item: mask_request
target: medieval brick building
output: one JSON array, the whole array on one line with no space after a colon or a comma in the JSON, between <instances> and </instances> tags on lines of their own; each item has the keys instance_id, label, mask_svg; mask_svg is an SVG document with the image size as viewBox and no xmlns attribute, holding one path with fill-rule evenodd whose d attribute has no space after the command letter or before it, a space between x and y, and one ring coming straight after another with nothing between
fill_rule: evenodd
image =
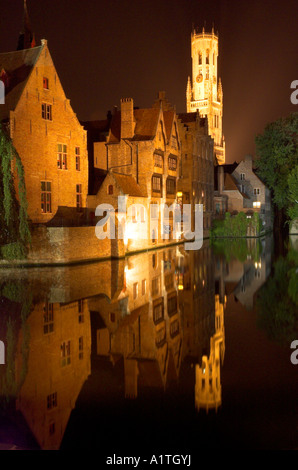
<instances>
[{"instance_id":1,"label":"medieval brick building","mask_svg":"<svg viewBox=\"0 0 298 470\"><path fill-rule=\"evenodd\" d=\"M0 54L0 64L1 78L5 85L5 104L0 106L0 121L8 133L21 159L24 168L28 205L28 214L31 221L38 224L53 223L60 225L79 224L83 223L88 187L88 165L86 132L79 122L65 94L51 56L46 40L41 40L41 45L36 47L30 27L25 4L25 19L24 30L20 37L17 51Z\"/></svg>"},{"instance_id":2,"label":"medieval brick building","mask_svg":"<svg viewBox=\"0 0 298 470\"><path fill-rule=\"evenodd\" d=\"M116 196L126 196L127 210L130 205L139 203L145 207L145 213L137 209L132 214L128 213L128 224L126 228L130 227L128 232L127 247L132 250L146 246L163 244L165 240L173 240L173 213L170 212L168 220L163 220L163 205L171 206L176 200L177 185L180 156L180 140L178 132L178 120L174 109L163 105L165 95L159 93L159 97L152 108L140 109L134 107L133 99L121 99L121 110L115 109L112 115L105 121L84 124L92 141L93 151L93 160L89 163L94 167L90 174L94 179L90 186L93 192L88 198L88 205L92 217L98 204L109 203L118 211ZM147 236L139 244L136 230L139 224L145 224ZM105 178L110 178L103 195L101 187ZM111 173L114 173L114 185L112 181Z\"/></svg>"}]
</instances>

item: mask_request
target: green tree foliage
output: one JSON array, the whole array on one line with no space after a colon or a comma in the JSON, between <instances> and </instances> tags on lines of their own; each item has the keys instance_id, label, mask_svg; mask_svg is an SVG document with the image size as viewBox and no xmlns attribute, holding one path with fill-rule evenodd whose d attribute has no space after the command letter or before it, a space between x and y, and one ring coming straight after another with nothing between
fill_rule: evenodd
<instances>
[{"instance_id":1,"label":"green tree foliage","mask_svg":"<svg viewBox=\"0 0 298 470\"><path fill-rule=\"evenodd\" d=\"M257 172L260 177L272 192L273 201L279 210L287 211L291 203L289 189L289 176L298 164L298 113L296 112L285 118L281 118L274 122L267 125L263 134L257 135L255 141L258 160L256 160Z\"/></svg>"},{"instance_id":2,"label":"green tree foliage","mask_svg":"<svg viewBox=\"0 0 298 470\"><path fill-rule=\"evenodd\" d=\"M287 214L291 220L298 218L298 164L297 164L290 173L288 177L288 195L289 205L287 209Z\"/></svg>"},{"instance_id":3,"label":"green tree foliage","mask_svg":"<svg viewBox=\"0 0 298 470\"><path fill-rule=\"evenodd\" d=\"M261 223L260 218L258 213L254 213L252 218L249 220L244 212L239 212L237 215L233 216L227 211L223 220L214 220L213 225L211 232L211 238L240 237L246 237L247 233L248 226L250 225L255 228L255 233L259 235L261 228Z\"/></svg>"},{"instance_id":4,"label":"green tree foliage","mask_svg":"<svg viewBox=\"0 0 298 470\"><path fill-rule=\"evenodd\" d=\"M10 259L15 259L15 256L22 257L24 256L26 245L31 241L27 212L27 202L24 175L24 171L21 160L9 137L6 134L2 127L0 127L0 243L3 247L1 251L2 255ZM11 169L15 167L18 185L18 199L16 196L14 175Z\"/></svg>"}]
</instances>

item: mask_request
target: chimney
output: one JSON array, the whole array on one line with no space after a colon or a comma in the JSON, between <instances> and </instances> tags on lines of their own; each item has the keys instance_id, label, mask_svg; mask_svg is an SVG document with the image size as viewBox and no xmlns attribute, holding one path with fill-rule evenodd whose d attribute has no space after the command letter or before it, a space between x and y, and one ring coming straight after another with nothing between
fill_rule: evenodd
<instances>
[{"instance_id":1,"label":"chimney","mask_svg":"<svg viewBox=\"0 0 298 470\"><path fill-rule=\"evenodd\" d=\"M245 162L246 164L247 162L252 169L252 156L250 155L246 155L245 158Z\"/></svg>"},{"instance_id":2,"label":"chimney","mask_svg":"<svg viewBox=\"0 0 298 470\"><path fill-rule=\"evenodd\" d=\"M122 99L121 100L121 139L126 138L132 138L134 134L134 112L133 99L131 98L124 98Z\"/></svg>"},{"instance_id":3,"label":"chimney","mask_svg":"<svg viewBox=\"0 0 298 470\"><path fill-rule=\"evenodd\" d=\"M224 189L224 169L220 164L218 167L218 190L219 194L222 194Z\"/></svg>"}]
</instances>

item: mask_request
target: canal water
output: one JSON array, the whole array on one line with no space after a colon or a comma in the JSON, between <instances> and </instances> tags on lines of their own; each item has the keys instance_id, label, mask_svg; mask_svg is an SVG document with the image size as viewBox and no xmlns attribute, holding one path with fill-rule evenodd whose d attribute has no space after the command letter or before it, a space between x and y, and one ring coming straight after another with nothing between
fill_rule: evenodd
<instances>
[{"instance_id":1,"label":"canal water","mask_svg":"<svg viewBox=\"0 0 298 470\"><path fill-rule=\"evenodd\" d=\"M298 365L293 363L291 342L298 338L297 281L297 240L288 240L279 251L271 236L260 240L234 240L212 243L206 240L199 251L186 250L183 244L131 256L124 259L72 266L14 269L2 269L0 276L0 339L5 345L5 364L0 365L0 449L96 450L103 464L109 456L177 454L190 454L194 457L207 449L298 449Z\"/></svg>"}]
</instances>

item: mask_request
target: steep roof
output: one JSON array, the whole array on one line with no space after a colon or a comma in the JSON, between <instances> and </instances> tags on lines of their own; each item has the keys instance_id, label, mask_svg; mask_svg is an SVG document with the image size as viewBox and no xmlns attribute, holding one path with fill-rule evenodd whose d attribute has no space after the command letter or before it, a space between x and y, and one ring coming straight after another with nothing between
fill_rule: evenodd
<instances>
[{"instance_id":1,"label":"steep roof","mask_svg":"<svg viewBox=\"0 0 298 470\"><path fill-rule=\"evenodd\" d=\"M238 188L235 180L228 172L226 175L225 173L224 186L224 190L238 190Z\"/></svg>"},{"instance_id":2,"label":"steep roof","mask_svg":"<svg viewBox=\"0 0 298 470\"><path fill-rule=\"evenodd\" d=\"M230 174L228 173L225 175L224 190L236 190L240 193L243 198L248 199L250 198L244 193L245 192L240 191L237 185L237 183L233 176Z\"/></svg>"},{"instance_id":3,"label":"steep roof","mask_svg":"<svg viewBox=\"0 0 298 470\"><path fill-rule=\"evenodd\" d=\"M135 130L135 134L132 140L150 140L154 138L156 134L158 122L160 111L158 108L151 108L147 109L134 109L134 115L136 122Z\"/></svg>"},{"instance_id":4,"label":"steep roof","mask_svg":"<svg viewBox=\"0 0 298 470\"><path fill-rule=\"evenodd\" d=\"M115 173L113 173L113 176L117 183L123 193L133 197L147 197L147 194L145 194L137 183L133 177L134 176Z\"/></svg>"},{"instance_id":5,"label":"steep roof","mask_svg":"<svg viewBox=\"0 0 298 470\"><path fill-rule=\"evenodd\" d=\"M174 120L175 112L171 110L167 111L165 111L163 112L165 127L166 134L168 141L171 137L172 129Z\"/></svg>"},{"instance_id":6,"label":"steep roof","mask_svg":"<svg viewBox=\"0 0 298 470\"><path fill-rule=\"evenodd\" d=\"M33 68L37 61L44 46L42 45L34 48L4 53L0 53L0 68L1 78L5 85L5 104L0 106L0 122L9 118L9 112L15 110Z\"/></svg>"}]
</instances>

